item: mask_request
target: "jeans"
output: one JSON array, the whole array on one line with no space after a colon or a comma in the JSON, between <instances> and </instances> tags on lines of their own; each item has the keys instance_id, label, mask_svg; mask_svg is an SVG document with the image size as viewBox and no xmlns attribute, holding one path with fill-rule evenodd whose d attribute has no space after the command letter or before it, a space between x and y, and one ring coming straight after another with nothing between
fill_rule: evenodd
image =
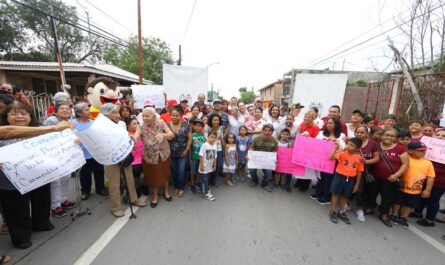
<instances>
[{"instance_id":1,"label":"jeans","mask_svg":"<svg viewBox=\"0 0 445 265\"><path fill-rule=\"evenodd\" d=\"M83 193L89 194L91 191L91 187L92 183L91 176L92 172L94 175L96 192L100 191L104 189L105 189L104 184L104 166L100 164L93 158L89 159L86 159L86 164L82 166L81 170L80 171L80 181L82 194Z\"/></svg>"},{"instance_id":2,"label":"jeans","mask_svg":"<svg viewBox=\"0 0 445 265\"><path fill-rule=\"evenodd\" d=\"M261 186L264 187L268 186L270 178L271 180L274 172L272 170L262 169L264 175L261 184ZM259 182L257 174L257 169L249 169L249 170L251 177L251 178L254 183L258 183Z\"/></svg>"},{"instance_id":3,"label":"jeans","mask_svg":"<svg viewBox=\"0 0 445 265\"><path fill-rule=\"evenodd\" d=\"M380 193L381 197L381 201L379 209L381 215L382 214L388 214L390 210L394 203L397 192L396 184L393 182L391 182L386 179L376 177L376 181L373 186L373 190L367 205L372 208L376 203L376 199L378 194Z\"/></svg>"},{"instance_id":4,"label":"jeans","mask_svg":"<svg viewBox=\"0 0 445 265\"><path fill-rule=\"evenodd\" d=\"M203 194L207 194L209 190L209 180L211 176L212 176L214 172L209 172L211 173L200 174L200 180L201 190Z\"/></svg>"},{"instance_id":5,"label":"jeans","mask_svg":"<svg viewBox=\"0 0 445 265\"><path fill-rule=\"evenodd\" d=\"M185 188L186 184L186 173L185 175L187 162L188 157L187 156L185 157L172 157L171 160L171 173L174 187L177 189L183 190Z\"/></svg>"},{"instance_id":6,"label":"jeans","mask_svg":"<svg viewBox=\"0 0 445 265\"><path fill-rule=\"evenodd\" d=\"M415 209L416 212L421 214L422 213L424 208L427 207L426 218L427 219L431 221L434 221L436 217L439 210L440 204L440 199L445 192L445 188L439 188L433 187L431 191L430 197L427 199L422 199L422 201L419 208Z\"/></svg>"},{"instance_id":7,"label":"jeans","mask_svg":"<svg viewBox=\"0 0 445 265\"><path fill-rule=\"evenodd\" d=\"M316 197L320 198L322 200L326 201L330 201L331 199L331 194L330 190L334 174L330 174L325 172L320 172L320 178L316 185L316 192L315 190Z\"/></svg>"}]
</instances>

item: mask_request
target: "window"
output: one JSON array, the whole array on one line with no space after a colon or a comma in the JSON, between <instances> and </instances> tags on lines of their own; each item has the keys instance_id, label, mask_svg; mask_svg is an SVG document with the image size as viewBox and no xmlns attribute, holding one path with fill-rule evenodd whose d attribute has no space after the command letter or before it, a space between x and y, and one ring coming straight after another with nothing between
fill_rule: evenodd
<instances>
[{"instance_id":1,"label":"window","mask_svg":"<svg viewBox=\"0 0 445 265\"><path fill-rule=\"evenodd\" d=\"M32 79L32 88L35 92L35 95L42 94L42 93L46 93L45 81L43 79L33 78Z\"/></svg>"}]
</instances>

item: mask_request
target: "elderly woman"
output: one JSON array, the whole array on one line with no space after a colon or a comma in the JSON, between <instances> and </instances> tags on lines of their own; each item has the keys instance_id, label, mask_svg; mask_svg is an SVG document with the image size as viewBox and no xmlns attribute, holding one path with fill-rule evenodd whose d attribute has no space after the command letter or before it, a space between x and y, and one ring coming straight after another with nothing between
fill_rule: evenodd
<instances>
[{"instance_id":1,"label":"elderly woman","mask_svg":"<svg viewBox=\"0 0 445 265\"><path fill-rule=\"evenodd\" d=\"M9 230L12 243L16 247L22 249L28 248L32 245L31 240L31 235L33 231L49 231L55 228L50 221L49 217L51 201L50 196L50 184L46 184L27 193L22 195L7 178L0 169L0 202L5 215L5 220ZM11 125L23 127L35 127L39 126L38 122L31 109L25 105L16 102L9 105L0 118L0 126ZM0 140L0 147L6 146L12 144L25 140L27 138L14 138L16 139Z\"/></svg>"},{"instance_id":2,"label":"elderly woman","mask_svg":"<svg viewBox=\"0 0 445 265\"><path fill-rule=\"evenodd\" d=\"M112 165L105 165L104 170L109 182L109 191L111 203L111 213L116 217L121 217L125 215L125 214L121 207L120 178L121 171L120 169L121 165L117 164ZM134 178L132 170L132 166L131 165L124 168L125 175L129 193L130 201L133 205L141 207L147 206L143 199L138 199L135 187ZM100 113L104 115L112 121L118 125L120 117L118 106L111 103L105 103L101 108Z\"/></svg>"},{"instance_id":3,"label":"elderly woman","mask_svg":"<svg viewBox=\"0 0 445 265\"><path fill-rule=\"evenodd\" d=\"M77 204L68 200L69 188L69 183L71 175L70 174L51 182L51 210L54 217L63 217L67 215L67 210L75 208ZM62 102L55 105L55 115L56 119L53 117L48 118L44 123L45 126L51 126L63 121L68 121L71 117L72 114L70 106L66 102Z\"/></svg>"},{"instance_id":4,"label":"elderly woman","mask_svg":"<svg viewBox=\"0 0 445 265\"><path fill-rule=\"evenodd\" d=\"M231 108L231 115L229 115L229 122L230 126L229 133L233 134L236 136L240 135L239 134L239 129L243 124L244 126L244 117L241 115L240 115L238 107L237 108L236 106Z\"/></svg>"},{"instance_id":5,"label":"elderly woman","mask_svg":"<svg viewBox=\"0 0 445 265\"><path fill-rule=\"evenodd\" d=\"M143 109L143 126L138 129L134 136L136 143L140 137L142 137L143 143L143 172L147 184L152 190L152 197L150 206L153 208L157 207L159 201L158 194L159 188L164 188L163 196L165 200L169 201L173 200L168 191L168 185L170 173L171 157L170 159L171 152L168 141L173 139L174 135L167 125L161 120L156 118L156 113L155 109L149 107Z\"/></svg>"},{"instance_id":6,"label":"elderly woman","mask_svg":"<svg viewBox=\"0 0 445 265\"><path fill-rule=\"evenodd\" d=\"M170 146L171 156L171 171L173 182L175 189L175 196L183 198L187 179L186 174L187 159L188 161L190 154L190 149L192 142L192 138L191 131L190 127L187 122L181 122L181 118L183 114L183 110L180 106L173 109L171 116L171 122L167 123L168 127L172 131L174 135L172 139L168 141Z\"/></svg>"}]
</instances>

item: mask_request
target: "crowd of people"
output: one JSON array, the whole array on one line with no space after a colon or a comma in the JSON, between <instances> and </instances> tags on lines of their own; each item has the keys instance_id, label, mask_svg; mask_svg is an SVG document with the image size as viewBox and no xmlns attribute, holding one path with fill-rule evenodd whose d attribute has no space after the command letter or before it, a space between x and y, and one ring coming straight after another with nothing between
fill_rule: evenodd
<instances>
[{"instance_id":1,"label":"crowd of people","mask_svg":"<svg viewBox=\"0 0 445 265\"><path fill-rule=\"evenodd\" d=\"M418 217L417 224L428 227L445 221L436 218L440 207L440 199L445 192L445 165L424 159L427 146L420 140L425 136L445 140L445 129L422 120L411 120L407 129L398 128L396 115L389 115L380 122L372 115L354 109L348 124L341 117L341 108L336 105L330 107L326 117L320 117L317 107L307 108L299 103L290 106L272 104L264 105L261 99L257 99L251 104L240 103L235 96L228 100L215 99L209 105L204 94L200 94L194 104L186 99L167 99L165 108L158 108L151 99L144 99L144 109L135 109L133 101L102 104L99 112L127 131L134 142L133 161L124 168L129 194L129 203L141 207L146 205L145 196L150 196L150 207L155 208L159 203L159 195L169 203L174 197L181 198L187 193L198 194L211 201L215 200L212 190L220 185L235 186L248 182L249 187L255 187L259 184L267 192L283 190L289 193L296 189L301 192L307 192L313 182L313 192L309 196L321 205L330 204L329 219L336 224L339 219L348 224L352 223L346 213L349 208L353 208L358 221L365 222L365 216L373 214L378 209L378 217L388 228L397 225L405 228L409 226L407 217ZM71 179L69 175L22 195L0 171L0 201L3 223L0 234L10 234L13 245L22 249L31 247L31 232L53 230L49 216L61 218L76 206L75 198L69 198L68 188ZM72 128L80 132L89 128L94 122L91 116L89 103L85 100L73 103L67 94L59 92L56 96L51 114L42 124L37 120L31 105L13 84L4 83L0 87L0 147L9 145L37 135ZM248 151L276 152L278 148L291 148L297 144L296 137L301 136L335 142L335 147L328 159L337 161L334 174L307 169L305 177L263 169L260 183L257 168L248 168ZM112 214L118 218L125 215L121 205L121 164L100 165L80 142L87 163L80 169L81 200L89 200L94 182L95 194L110 197ZM174 185L171 195L169 185Z\"/></svg>"}]
</instances>

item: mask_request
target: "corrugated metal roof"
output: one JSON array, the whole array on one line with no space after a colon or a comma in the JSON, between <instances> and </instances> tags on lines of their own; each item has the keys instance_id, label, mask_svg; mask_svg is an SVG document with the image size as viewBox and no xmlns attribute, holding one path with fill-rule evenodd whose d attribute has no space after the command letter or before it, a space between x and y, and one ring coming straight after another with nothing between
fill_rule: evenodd
<instances>
[{"instance_id":1,"label":"corrugated metal roof","mask_svg":"<svg viewBox=\"0 0 445 265\"><path fill-rule=\"evenodd\" d=\"M70 63L66 62L68 63L63 63L64 71L67 72L85 72L99 74L117 78L133 82L138 82L139 76L129 72L113 65L105 64L74 63ZM0 69L6 70L25 71L45 71L58 72L58 63L54 62L37 62L15 61L0 61ZM152 84L151 80L144 80L144 84Z\"/></svg>"}]
</instances>

